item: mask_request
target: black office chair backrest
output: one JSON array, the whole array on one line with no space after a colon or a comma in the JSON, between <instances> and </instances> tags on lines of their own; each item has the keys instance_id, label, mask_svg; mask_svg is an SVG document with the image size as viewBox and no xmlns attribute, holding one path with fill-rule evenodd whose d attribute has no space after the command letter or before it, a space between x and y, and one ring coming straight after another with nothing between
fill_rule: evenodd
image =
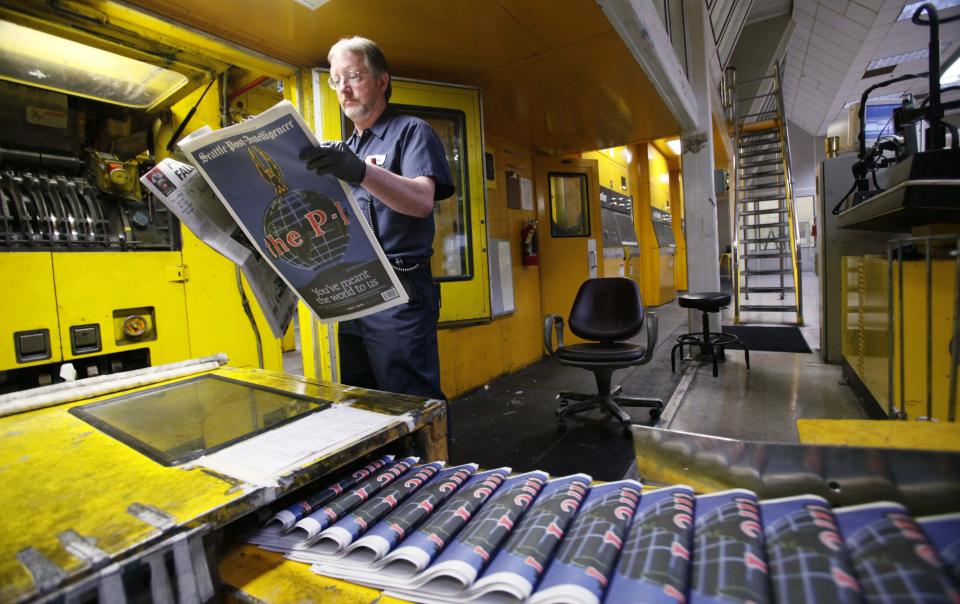
<instances>
[{"instance_id":1,"label":"black office chair backrest","mask_svg":"<svg viewBox=\"0 0 960 604\"><path fill-rule=\"evenodd\" d=\"M639 288L633 280L621 277L589 279L581 285L573 304L569 318L569 327L574 334L583 339L606 342L619 341L631 338L641 330L644 320L644 310Z\"/></svg>"}]
</instances>

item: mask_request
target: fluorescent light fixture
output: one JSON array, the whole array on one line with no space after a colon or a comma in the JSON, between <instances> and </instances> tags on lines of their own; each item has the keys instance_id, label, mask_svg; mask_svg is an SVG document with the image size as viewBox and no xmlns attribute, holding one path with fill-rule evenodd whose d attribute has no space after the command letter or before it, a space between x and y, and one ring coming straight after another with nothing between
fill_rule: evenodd
<instances>
[{"instance_id":1,"label":"fluorescent light fixture","mask_svg":"<svg viewBox=\"0 0 960 604\"><path fill-rule=\"evenodd\" d=\"M0 20L0 38L3 42L3 50L0 54L0 79L68 94L140 109L152 108L188 83L188 78L183 74L13 23Z\"/></svg>"},{"instance_id":2,"label":"fluorescent light fixture","mask_svg":"<svg viewBox=\"0 0 960 604\"><path fill-rule=\"evenodd\" d=\"M681 155L681 142L679 138L674 138L666 141L667 146L673 153L673 154L678 156Z\"/></svg>"},{"instance_id":3,"label":"fluorescent light fixture","mask_svg":"<svg viewBox=\"0 0 960 604\"><path fill-rule=\"evenodd\" d=\"M888 101L899 101L903 93L902 90L901 92L889 93L881 95L870 96L868 99L868 105ZM856 103L860 103L860 98L848 101L844 104L843 109L847 109Z\"/></svg>"},{"instance_id":4,"label":"fluorescent light fixture","mask_svg":"<svg viewBox=\"0 0 960 604\"><path fill-rule=\"evenodd\" d=\"M873 60L867 65L867 71L885 67L897 65L910 61L927 59L929 50L926 48L916 50Z\"/></svg>"},{"instance_id":5,"label":"fluorescent light fixture","mask_svg":"<svg viewBox=\"0 0 960 604\"><path fill-rule=\"evenodd\" d=\"M960 83L960 55L958 55L947 69L942 72L939 82L941 86L951 85L953 84Z\"/></svg>"},{"instance_id":6,"label":"fluorescent light fixture","mask_svg":"<svg viewBox=\"0 0 960 604\"><path fill-rule=\"evenodd\" d=\"M321 6L327 3L330 0L293 0L296 2L312 10L316 10Z\"/></svg>"},{"instance_id":7,"label":"fluorescent light fixture","mask_svg":"<svg viewBox=\"0 0 960 604\"><path fill-rule=\"evenodd\" d=\"M958 6L960 6L960 0L926 0L918 2L913 2L905 5L897 19L897 21L909 20L919 6L927 2L932 3L937 10L940 11ZM923 18L926 18L925 13Z\"/></svg>"}]
</instances>

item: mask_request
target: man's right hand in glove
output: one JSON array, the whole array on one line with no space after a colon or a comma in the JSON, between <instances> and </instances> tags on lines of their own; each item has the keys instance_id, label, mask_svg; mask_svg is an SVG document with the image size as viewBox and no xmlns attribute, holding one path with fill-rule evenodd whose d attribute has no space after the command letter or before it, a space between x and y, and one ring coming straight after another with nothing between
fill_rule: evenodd
<instances>
[{"instance_id":1,"label":"man's right hand in glove","mask_svg":"<svg viewBox=\"0 0 960 604\"><path fill-rule=\"evenodd\" d=\"M307 168L319 174L334 176L352 185L360 185L366 174L366 164L359 158L342 142L326 142L318 146L304 150L300 155L300 159L307 162Z\"/></svg>"}]
</instances>

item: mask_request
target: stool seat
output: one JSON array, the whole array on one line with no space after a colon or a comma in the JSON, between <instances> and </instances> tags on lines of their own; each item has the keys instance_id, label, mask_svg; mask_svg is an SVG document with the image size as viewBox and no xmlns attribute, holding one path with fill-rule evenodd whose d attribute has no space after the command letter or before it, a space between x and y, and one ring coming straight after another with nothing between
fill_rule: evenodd
<instances>
[{"instance_id":1,"label":"stool seat","mask_svg":"<svg viewBox=\"0 0 960 604\"><path fill-rule=\"evenodd\" d=\"M729 306L731 299L731 295L723 292L697 292L684 294L678 297L679 306L707 312L717 312L721 309Z\"/></svg>"}]
</instances>

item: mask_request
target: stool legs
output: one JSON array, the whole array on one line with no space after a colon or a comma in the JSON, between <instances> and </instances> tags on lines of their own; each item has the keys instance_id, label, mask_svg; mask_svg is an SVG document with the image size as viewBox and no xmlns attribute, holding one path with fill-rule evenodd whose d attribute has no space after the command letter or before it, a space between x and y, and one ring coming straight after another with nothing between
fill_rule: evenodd
<instances>
[{"instance_id":1,"label":"stool legs","mask_svg":"<svg viewBox=\"0 0 960 604\"><path fill-rule=\"evenodd\" d=\"M695 345L699 347L701 356L708 355L711 361L713 377L718 377L719 373L718 366L718 357L723 358L726 345L735 343L743 347L746 367L749 371L750 366L749 357L749 350L737 336L721 332L711 333L709 325L709 313L702 310L702 332L683 334L677 337L677 342L671 350L671 371L675 373L676 367L675 354L679 349L681 360L683 359L683 345L691 346Z\"/></svg>"}]
</instances>

